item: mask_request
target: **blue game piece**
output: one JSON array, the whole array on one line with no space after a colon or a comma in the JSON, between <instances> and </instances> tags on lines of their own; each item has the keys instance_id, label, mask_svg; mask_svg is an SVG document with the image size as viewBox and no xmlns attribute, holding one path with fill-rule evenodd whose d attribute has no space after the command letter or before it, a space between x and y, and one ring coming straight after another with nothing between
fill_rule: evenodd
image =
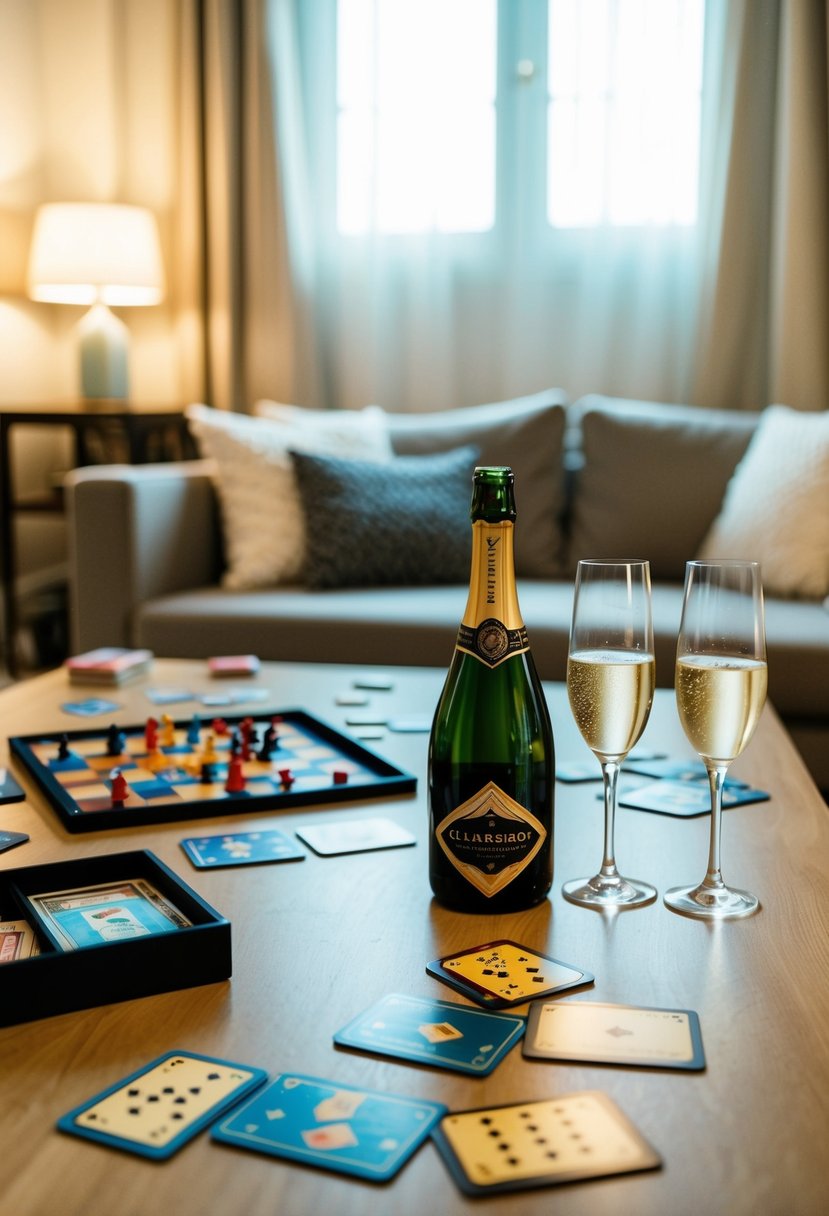
<instances>
[{"instance_id":1,"label":"blue game piece","mask_svg":"<svg viewBox=\"0 0 829 1216\"><path fill-rule=\"evenodd\" d=\"M200 741L200 732L201 724L199 714L194 714L188 728L186 737L188 744L194 745L198 745Z\"/></svg>"}]
</instances>

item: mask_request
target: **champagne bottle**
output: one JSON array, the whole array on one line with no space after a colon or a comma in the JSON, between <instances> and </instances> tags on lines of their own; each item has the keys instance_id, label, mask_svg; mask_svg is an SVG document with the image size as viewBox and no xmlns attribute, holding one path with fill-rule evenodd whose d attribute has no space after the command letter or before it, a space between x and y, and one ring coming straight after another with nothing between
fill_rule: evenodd
<instances>
[{"instance_id":1,"label":"champagne bottle","mask_svg":"<svg viewBox=\"0 0 829 1216\"><path fill-rule=\"evenodd\" d=\"M469 595L448 674L433 722L429 746L430 882L438 902L464 912L508 912L530 907L544 899L552 884L555 761L550 717L518 605L513 558L513 530L516 517L512 470L505 467L477 467L474 474L471 512L473 543Z\"/></svg>"}]
</instances>

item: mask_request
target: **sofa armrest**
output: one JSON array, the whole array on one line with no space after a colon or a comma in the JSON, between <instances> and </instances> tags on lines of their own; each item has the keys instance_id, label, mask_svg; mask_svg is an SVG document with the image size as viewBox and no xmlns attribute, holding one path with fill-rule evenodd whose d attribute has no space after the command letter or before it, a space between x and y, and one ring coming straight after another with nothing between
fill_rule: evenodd
<instances>
[{"instance_id":1,"label":"sofa armrest","mask_svg":"<svg viewBox=\"0 0 829 1216\"><path fill-rule=\"evenodd\" d=\"M71 644L75 654L101 645L132 646L135 609L155 597L217 582L221 567L221 551L216 502L209 461L187 461L154 465L86 467L72 471L65 480L69 548Z\"/></svg>"}]
</instances>

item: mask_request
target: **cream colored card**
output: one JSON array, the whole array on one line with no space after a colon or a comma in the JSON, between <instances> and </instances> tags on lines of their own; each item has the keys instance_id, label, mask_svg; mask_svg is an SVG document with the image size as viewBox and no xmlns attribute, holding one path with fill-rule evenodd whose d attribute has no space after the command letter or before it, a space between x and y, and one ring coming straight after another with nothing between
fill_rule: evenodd
<instances>
[{"instance_id":1,"label":"cream colored card","mask_svg":"<svg viewBox=\"0 0 829 1216\"><path fill-rule=\"evenodd\" d=\"M705 1066L697 1014L692 1011L573 1001L539 1001L531 1008L523 1049L524 1056L630 1065L699 1069Z\"/></svg>"},{"instance_id":2,"label":"cream colored card","mask_svg":"<svg viewBox=\"0 0 829 1216\"><path fill-rule=\"evenodd\" d=\"M608 1096L594 1090L536 1102L452 1114L441 1120L435 1140L460 1184L472 1193L487 1193L650 1168L660 1165L660 1157Z\"/></svg>"}]
</instances>

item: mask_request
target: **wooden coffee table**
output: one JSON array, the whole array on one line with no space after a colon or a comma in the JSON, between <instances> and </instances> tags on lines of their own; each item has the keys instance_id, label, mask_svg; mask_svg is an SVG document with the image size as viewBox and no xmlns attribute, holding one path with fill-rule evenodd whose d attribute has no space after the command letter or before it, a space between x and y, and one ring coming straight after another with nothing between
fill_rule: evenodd
<instances>
[{"instance_id":1,"label":"wooden coffee table","mask_svg":"<svg viewBox=\"0 0 829 1216\"><path fill-rule=\"evenodd\" d=\"M186 1049L260 1066L273 1075L287 1070L446 1103L453 1110L544 1098L592 1088L609 1094L665 1159L659 1171L488 1198L486 1212L585 1214L825 1213L829 1106L829 812L772 709L767 706L754 741L732 771L771 793L771 801L725 812L722 853L726 880L756 891L763 909L749 920L713 926L675 916L660 903L608 917L564 902L561 882L595 870L601 855L601 808L596 785L557 785L555 884L550 900L529 912L499 917L453 915L432 903L427 876L425 777L427 734L386 731L366 745L418 776L418 793L347 805L198 820L70 837L29 782L27 802L0 807L0 828L28 832L31 842L0 855L0 869L147 847L233 923L233 980L0 1029L0 1211L16 1215L174 1212L178 1216L393 1212L402 1216L484 1210L457 1190L432 1144L426 1143L390 1184L379 1186L217 1145L205 1133L161 1166L62 1135L53 1128L59 1116L168 1049ZM500 938L514 939L594 972L595 986L573 998L697 1010L708 1064L703 1074L525 1060L517 1048L484 1080L333 1048L332 1035L381 995L397 992L465 1002L425 973L425 963L447 953ZM384 815L416 833L417 847L328 858L311 853L300 863L208 871L194 870L178 844L186 836L277 825L290 834L302 824ZM254 683L270 691L269 709L302 707L342 729L358 712L380 719L431 715L444 677L441 671L401 668L388 671L393 690L371 692L362 710L336 704L365 668L266 664ZM621 810L616 828L619 868L655 883L658 889L703 877L709 821ZM87 695L57 671L0 692L3 763L6 736L84 725L60 711L60 703ZM147 680L115 691L119 724L142 722L152 710L143 687L164 684L215 692L202 663L158 661ZM670 692L660 692L642 746L690 759ZM547 685L560 759L590 759L572 723L563 686ZM183 703L170 711L185 719L199 706Z\"/></svg>"}]
</instances>

